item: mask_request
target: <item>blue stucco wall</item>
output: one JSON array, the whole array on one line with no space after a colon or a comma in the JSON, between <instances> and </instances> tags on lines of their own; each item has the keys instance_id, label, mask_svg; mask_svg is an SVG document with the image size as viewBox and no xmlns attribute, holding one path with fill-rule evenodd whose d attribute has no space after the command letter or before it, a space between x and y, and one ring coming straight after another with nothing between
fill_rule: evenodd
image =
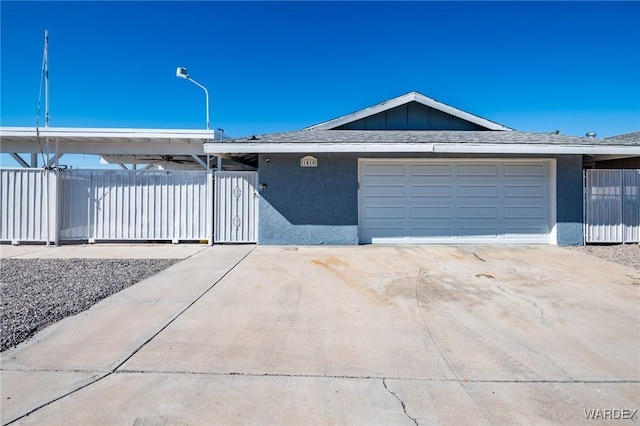
<instances>
[{"instance_id":1,"label":"blue stucco wall","mask_svg":"<svg viewBox=\"0 0 640 426\"><path fill-rule=\"evenodd\" d=\"M566 155L564 156L557 156L556 186L557 212L556 220L557 224L557 241L558 245L583 245L583 186L582 155Z\"/></svg>"},{"instance_id":2,"label":"blue stucco wall","mask_svg":"<svg viewBox=\"0 0 640 426\"><path fill-rule=\"evenodd\" d=\"M268 186L260 191L259 227L258 244L285 244L310 245L329 244L333 245L358 244L358 236L357 157L332 154L313 154L318 160L318 167L300 167L301 154L259 155L259 182Z\"/></svg>"},{"instance_id":3,"label":"blue stucco wall","mask_svg":"<svg viewBox=\"0 0 640 426\"><path fill-rule=\"evenodd\" d=\"M267 188L260 191L259 230L258 243L266 245L316 245L320 244L341 245L358 244L358 157L417 158L470 158L466 156L411 154L394 155L384 154L363 155L351 154L313 154L318 160L318 168L300 168L300 159L304 154L262 154L259 158L259 174L260 184L266 184ZM556 225L558 245L583 245L582 206L582 155L567 155L550 157L557 159L556 180ZM475 156L475 158L510 158L506 155ZM542 158L538 154L533 158Z\"/></svg>"}]
</instances>

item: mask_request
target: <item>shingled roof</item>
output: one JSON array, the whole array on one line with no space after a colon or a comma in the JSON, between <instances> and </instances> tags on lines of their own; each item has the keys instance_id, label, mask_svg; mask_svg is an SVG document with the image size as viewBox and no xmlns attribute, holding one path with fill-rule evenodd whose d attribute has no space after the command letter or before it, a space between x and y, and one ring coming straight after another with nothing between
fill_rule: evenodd
<instances>
[{"instance_id":1,"label":"shingled roof","mask_svg":"<svg viewBox=\"0 0 640 426\"><path fill-rule=\"evenodd\" d=\"M599 139L540 133L513 131L412 131L340 130L303 130L298 131L264 134L241 138L232 139L224 142L237 144L242 143L262 144L297 143L303 144L308 143L321 144L360 143L373 144L377 143L392 144L403 144L407 143L416 144L483 144L531 144L584 146L621 145L640 145L638 141L631 138L618 139L614 138Z\"/></svg>"},{"instance_id":2,"label":"shingled roof","mask_svg":"<svg viewBox=\"0 0 640 426\"><path fill-rule=\"evenodd\" d=\"M610 142L614 142L618 144L629 144L627 143L636 144L640 144L640 131L636 132L628 133L602 139Z\"/></svg>"}]
</instances>

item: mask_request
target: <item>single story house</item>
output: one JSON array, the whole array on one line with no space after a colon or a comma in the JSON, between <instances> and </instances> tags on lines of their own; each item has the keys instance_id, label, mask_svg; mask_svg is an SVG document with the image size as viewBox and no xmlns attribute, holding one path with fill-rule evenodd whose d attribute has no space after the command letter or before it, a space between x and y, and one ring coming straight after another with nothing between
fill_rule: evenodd
<instances>
[{"instance_id":1,"label":"single story house","mask_svg":"<svg viewBox=\"0 0 640 426\"><path fill-rule=\"evenodd\" d=\"M583 245L583 165L604 161L637 160L640 155L640 142L637 136L601 139L553 134L521 132L442 103L416 92L412 92L379 104L298 131L257 135L241 138L204 142L204 152L214 156L257 155L258 183L258 244L294 244L299 245L393 243L496 243Z\"/></svg>"},{"instance_id":2,"label":"single story house","mask_svg":"<svg viewBox=\"0 0 640 426\"><path fill-rule=\"evenodd\" d=\"M235 139L211 130L163 129L26 128L0 127L0 152L11 155L23 168L0 168L0 242L42 242L58 244L68 241L149 241L280 244L462 243L581 245L585 242L640 242L640 132L602 139L517 131L414 92L298 131L257 135ZM68 153L98 154L107 162L120 164L123 170L65 169L59 161Z\"/></svg>"}]
</instances>

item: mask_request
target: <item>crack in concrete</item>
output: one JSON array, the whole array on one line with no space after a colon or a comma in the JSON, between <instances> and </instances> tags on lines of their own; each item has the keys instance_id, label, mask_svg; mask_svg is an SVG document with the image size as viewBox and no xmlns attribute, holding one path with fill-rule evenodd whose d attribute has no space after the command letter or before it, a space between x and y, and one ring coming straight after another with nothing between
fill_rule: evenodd
<instances>
[{"instance_id":1,"label":"crack in concrete","mask_svg":"<svg viewBox=\"0 0 640 426\"><path fill-rule=\"evenodd\" d=\"M487 261L479 256L477 253L473 252L473 255L479 260L486 263Z\"/></svg>"},{"instance_id":2,"label":"crack in concrete","mask_svg":"<svg viewBox=\"0 0 640 426\"><path fill-rule=\"evenodd\" d=\"M83 385L76 389L62 395L47 402L8 422L2 425L5 426L12 424L24 418L45 407L64 398L77 392L98 382L111 375L112 373L109 372Z\"/></svg>"},{"instance_id":3,"label":"crack in concrete","mask_svg":"<svg viewBox=\"0 0 640 426\"><path fill-rule=\"evenodd\" d=\"M340 379L349 380L390 380L441 383L494 383L517 384L628 384L639 384L640 380L540 380L476 379L446 379L405 377L373 376L332 375L314 374L261 373L229 372L209 372L182 370L164 370L120 369L113 374L156 374L214 376L270 377L295 378Z\"/></svg>"},{"instance_id":4,"label":"crack in concrete","mask_svg":"<svg viewBox=\"0 0 640 426\"><path fill-rule=\"evenodd\" d=\"M402 399L398 397L396 393L389 389L386 383L386 378L383 378L382 381L384 388L400 402L404 413L408 418L412 420L415 425L417 426L419 425L416 419L412 417L408 414L406 409L406 405Z\"/></svg>"}]
</instances>

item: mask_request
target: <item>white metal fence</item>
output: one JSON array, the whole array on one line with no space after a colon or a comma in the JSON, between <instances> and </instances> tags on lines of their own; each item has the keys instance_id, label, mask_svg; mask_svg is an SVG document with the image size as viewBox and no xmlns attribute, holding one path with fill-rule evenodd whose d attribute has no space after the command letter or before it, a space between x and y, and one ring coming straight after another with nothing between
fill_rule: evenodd
<instances>
[{"instance_id":1,"label":"white metal fence","mask_svg":"<svg viewBox=\"0 0 640 426\"><path fill-rule=\"evenodd\" d=\"M55 172L41 169L0 169L0 241L18 242L22 241L43 242L52 242L56 240L56 204L57 184Z\"/></svg>"},{"instance_id":2,"label":"white metal fence","mask_svg":"<svg viewBox=\"0 0 640 426\"><path fill-rule=\"evenodd\" d=\"M204 240L211 241L213 228L213 179L211 173L202 171L73 170L64 170L56 173L43 170L29 169L2 169L0 175L0 240L15 242L73 240ZM47 178L50 182L48 191L46 184Z\"/></svg>"},{"instance_id":3,"label":"white metal fence","mask_svg":"<svg viewBox=\"0 0 640 426\"><path fill-rule=\"evenodd\" d=\"M640 170L618 170L585 169L584 205L585 243L640 243Z\"/></svg>"},{"instance_id":4,"label":"white metal fence","mask_svg":"<svg viewBox=\"0 0 640 426\"><path fill-rule=\"evenodd\" d=\"M215 173L215 204L216 208L215 215L215 242L228 243L257 243L258 215L258 172L250 172L220 171Z\"/></svg>"},{"instance_id":5,"label":"white metal fence","mask_svg":"<svg viewBox=\"0 0 640 426\"><path fill-rule=\"evenodd\" d=\"M212 178L206 171L147 171L125 170L74 170L60 172L61 197L60 202L62 213L60 239L115 240L210 240L212 232Z\"/></svg>"}]
</instances>

